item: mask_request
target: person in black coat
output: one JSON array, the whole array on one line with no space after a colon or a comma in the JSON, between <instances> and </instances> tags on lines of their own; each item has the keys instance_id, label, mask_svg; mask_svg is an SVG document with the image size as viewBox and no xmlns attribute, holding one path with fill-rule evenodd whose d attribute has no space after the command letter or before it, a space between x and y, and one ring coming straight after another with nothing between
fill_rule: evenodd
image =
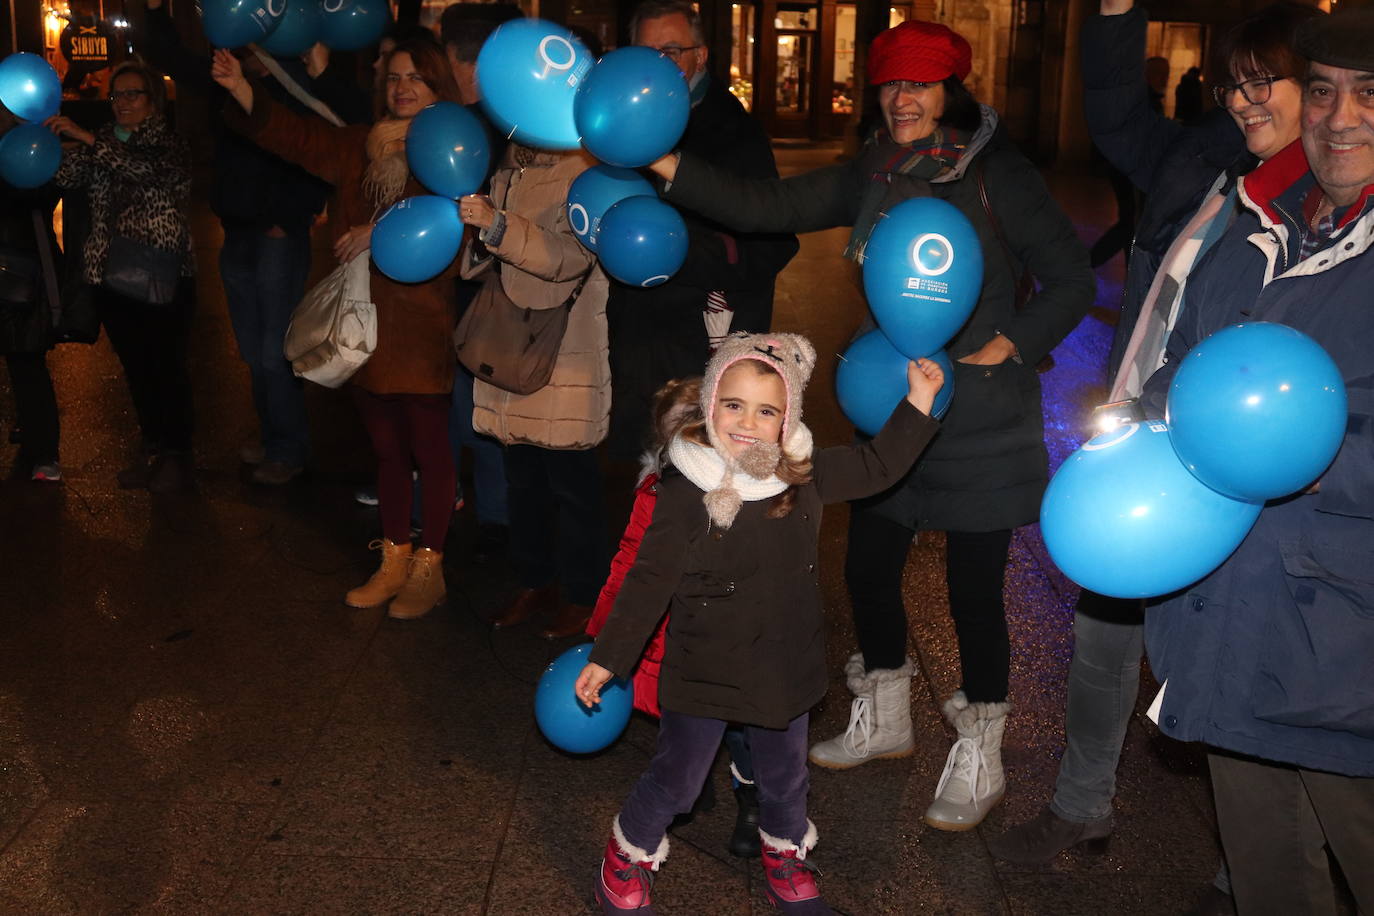
<instances>
[{"instance_id":1,"label":"person in black coat","mask_svg":"<svg viewBox=\"0 0 1374 916\"><path fill-rule=\"evenodd\" d=\"M959 641L963 683L944 709L958 736L925 821L940 829L963 830L976 825L1005 791L999 747L1008 714L1009 645L1002 594L1012 529L1036 521L1048 474L1037 363L1077 325L1093 301L1094 285L1086 251L1033 165L1007 139L992 108L978 105L961 81L971 72L971 47L962 37L942 25L911 20L877 36L868 59L870 82L877 85L885 125L854 160L779 181L740 181L685 151L654 163L654 171L671 182L667 198L746 231L809 231L841 225L854 227L846 255L859 260L874 226L886 211L909 198L934 196L955 205L974 226L984 253L983 287L972 315L945 347L954 364L954 395L940 433L914 469L895 488L854 505L845 566L861 653L851 657L845 671L855 698L848 732L811 747L811 762L834 768L850 768L871 759L911 755L910 678L902 574L915 530L945 530L950 607ZM1017 301L1016 285L1024 268L1032 272L1040 287L1024 304Z\"/></svg>"},{"instance_id":2,"label":"person in black coat","mask_svg":"<svg viewBox=\"0 0 1374 916\"><path fill-rule=\"evenodd\" d=\"M711 297L721 327L713 336L720 337L731 330L766 331L771 324L775 279L799 249L794 235L782 233L739 233L686 207L678 207L688 227L689 247L685 264L668 282L644 290L613 281L608 306L613 386L610 449L618 459L636 460L645 447L652 396L666 381L695 374L711 349L703 314ZM712 79L706 67L707 51L700 19L689 0L648 0L637 7L629 24L632 43L657 49L674 60L689 82L692 110L679 147L732 174L747 178L776 178L777 172L768 136L725 86Z\"/></svg>"}]
</instances>

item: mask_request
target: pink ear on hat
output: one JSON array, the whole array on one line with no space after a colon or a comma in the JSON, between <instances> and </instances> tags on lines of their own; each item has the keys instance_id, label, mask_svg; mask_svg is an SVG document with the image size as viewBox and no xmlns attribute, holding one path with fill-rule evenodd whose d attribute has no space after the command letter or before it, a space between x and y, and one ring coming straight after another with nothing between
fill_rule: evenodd
<instances>
[{"instance_id":1,"label":"pink ear on hat","mask_svg":"<svg viewBox=\"0 0 1374 916\"><path fill-rule=\"evenodd\" d=\"M938 82L952 75L964 81L972 70L972 49L967 40L944 25L918 20L909 20L879 34L871 43L867 63L870 84L877 85L893 81Z\"/></svg>"}]
</instances>

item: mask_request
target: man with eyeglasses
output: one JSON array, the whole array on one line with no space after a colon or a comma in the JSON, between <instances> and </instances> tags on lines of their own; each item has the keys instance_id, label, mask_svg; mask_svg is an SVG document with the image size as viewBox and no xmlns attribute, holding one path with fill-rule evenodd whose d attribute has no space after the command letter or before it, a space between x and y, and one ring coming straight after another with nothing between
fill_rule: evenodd
<instances>
[{"instance_id":1,"label":"man with eyeglasses","mask_svg":"<svg viewBox=\"0 0 1374 916\"><path fill-rule=\"evenodd\" d=\"M1296 49L1310 61L1302 83L1301 136L1240 180L1235 220L1190 277L1182 315L1168 344L1168 362L1147 381L1142 398L1151 416L1162 416L1173 372L1183 355L1210 334L1239 321L1273 321L1299 329L1322 345L1341 370L1349 400L1345 440L1328 470L1301 492L1267 503L1246 540L1218 570L1184 592L1147 609L1146 642L1153 671L1164 686L1152 712L1165 735L1207 745L1220 831L1239 913L1333 913L1336 897L1327 857L1337 860L1360 912L1374 912L1374 660L1374 293L1374 8L1312 18L1297 31ZM1264 81L1250 80L1236 88L1252 100L1267 91Z\"/></svg>"},{"instance_id":2,"label":"man with eyeglasses","mask_svg":"<svg viewBox=\"0 0 1374 916\"><path fill-rule=\"evenodd\" d=\"M703 315L709 308L720 327L733 319L727 330L767 331L771 324L775 278L799 248L794 235L737 234L684 210L690 247L684 266L668 282L647 290L613 282L608 304L613 390L610 447L617 459L637 460L645 445L653 393L669 379L699 375L710 345ZM680 146L740 175L755 178L776 177L777 171L768 137L724 85L712 77L707 68L708 54L700 19L689 0L646 0L635 9L628 26L632 43L661 51L678 65L690 87L691 113Z\"/></svg>"}]
</instances>

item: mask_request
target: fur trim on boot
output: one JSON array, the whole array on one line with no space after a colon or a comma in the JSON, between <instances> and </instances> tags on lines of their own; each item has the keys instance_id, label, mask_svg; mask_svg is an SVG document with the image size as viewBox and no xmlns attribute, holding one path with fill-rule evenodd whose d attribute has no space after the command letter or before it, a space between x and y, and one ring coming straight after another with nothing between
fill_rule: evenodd
<instances>
[{"instance_id":1,"label":"fur trim on boot","mask_svg":"<svg viewBox=\"0 0 1374 916\"><path fill-rule=\"evenodd\" d=\"M1005 780L1001 757L1001 746L1006 720L1011 708L1010 703L970 703L960 689L943 706L944 715L959 735L950 751L936 790L935 799L924 815L927 824L938 829L950 831L965 831L977 826L1001 799L1005 791Z\"/></svg>"},{"instance_id":2,"label":"fur trim on boot","mask_svg":"<svg viewBox=\"0 0 1374 916\"><path fill-rule=\"evenodd\" d=\"M814 848L819 838L814 823L808 820L806 832L800 843L775 837L760 829L762 860L765 877L765 892L770 904L790 916L827 916L834 913L822 899L815 879L821 874L813 863L806 861L808 853Z\"/></svg>"},{"instance_id":3,"label":"fur trim on boot","mask_svg":"<svg viewBox=\"0 0 1374 916\"><path fill-rule=\"evenodd\" d=\"M653 916L651 894L654 875L668 855L669 843L666 833L653 854L631 843L624 837L618 815L613 819L612 829L599 871L594 893L604 916L632 913L638 916Z\"/></svg>"},{"instance_id":4,"label":"fur trim on boot","mask_svg":"<svg viewBox=\"0 0 1374 916\"><path fill-rule=\"evenodd\" d=\"M908 658L901 668L865 670L861 653L851 656L845 668L848 687L854 695L849 725L842 735L813 745L808 756L812 763L832 769L848 769L874 759L909 757L914 751L910 709L910 683L914 670L914 663Z\"/></svg>"}]
</instances>

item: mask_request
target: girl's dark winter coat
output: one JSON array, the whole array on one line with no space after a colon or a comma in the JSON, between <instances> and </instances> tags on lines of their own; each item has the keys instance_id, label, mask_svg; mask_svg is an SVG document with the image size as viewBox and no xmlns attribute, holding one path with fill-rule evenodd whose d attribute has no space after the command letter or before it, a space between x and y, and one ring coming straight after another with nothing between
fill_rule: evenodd
<instances>
[{"instance_id":1,"label":"girl's dark winter coat","mask_svg":"<svg viewBox=\"0 0 1374 916\"><path fill-rule=\"evenodd\" d=\"M940 426L903 399L879 435L866 444L815 451L813 482L800 487L791 513L779 519L766 517L773 500L745 502L729 530L710 524L699 487L672 469L664 473L653 517L637 557L590 658L619 676L627 678L666 608L671 612L660 682L660 706L671 711L779 729L819 701L827 688L823 612L818 582L818 543L822 504L855 499L887 488L902 477Z\"/></svg>"}]
</instances>

